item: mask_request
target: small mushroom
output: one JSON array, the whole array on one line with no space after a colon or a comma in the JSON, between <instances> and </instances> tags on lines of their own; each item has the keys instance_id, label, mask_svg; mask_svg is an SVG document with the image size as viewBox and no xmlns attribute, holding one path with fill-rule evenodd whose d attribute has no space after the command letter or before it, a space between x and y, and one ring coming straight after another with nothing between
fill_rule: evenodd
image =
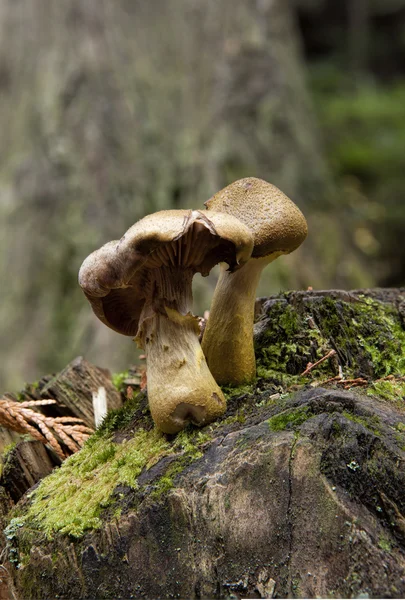
<instances>
[{"instance_id":1,"label":"small mushroom","mask_svg":"<svg viewBox=\"0 0 405 600\"><path fill-rule=\"evenodd\" d=\"M211 306L209 318L203 335L202 346L209 367L217 382L221 384L241 385L252 381L256 375L256 365L253 341L254 309L257 286L263 269L280 255L290 253L302 243L307 235L307 224L303 215L296 205L282 192L275 186L257 178L245 178L235 182L220 191L204 204L210 210L219 211L235 216L250 228L254 238L254 247L251 258L246 265L235 273L229 273L222 267Z\"/></svg>"},{"instance_id":2,"label":"small mushroom","mask_svg":"<svg viewBox=\"0 0 405 600\"><path fill-rule=\"evenodd\" d=\"M139 345L146 351L149 405L154 422L164 433L177 433L190 421L198 425L204 425L221 415L226 409L225 399L207 366L198 338L200 330L197 317L192 315L192 278L197 271L205 277L216 263L225 261L233 272L249 259L253 246L253 238L248 228L230 215L210 211L168 210L147 216L131 227L120 240L110 242L94 252L84 262L79 273L79 282L97 317L107 326L124 335L135 336Z\"/></svg>"}]
</instances>

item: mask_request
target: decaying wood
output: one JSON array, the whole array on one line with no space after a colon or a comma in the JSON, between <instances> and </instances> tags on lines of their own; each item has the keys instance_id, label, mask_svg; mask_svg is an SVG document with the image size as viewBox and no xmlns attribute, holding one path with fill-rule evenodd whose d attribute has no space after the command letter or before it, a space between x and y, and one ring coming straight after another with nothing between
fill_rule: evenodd
<instances>
[{"instance_id":1,"label":"decaying wood","mask_svg":"<svg viewBox=\"0 0 405 600\"><path fill-rule=\"evenodd\" d=\"M2 428L0 425L0 453L2 453L5 448L10 445L16 443L21 440L21 435L14 431L3 426Z\"/></svg>"},{"instance_id":2,"label":"decaying wood","mask_svg":"<svg viewBox=\"0 0 405 600\"><path fill-rule=\"evenodd\" d=\"M1 485L0 487L0 600L9 600L17 597L13 592L13 585L10 577L7 548L6 539L3 531L7 522L7 514L13 506L13 503L10 497Z\"/></svg>"},{"instance_id":3,"label":"decaying wood","mask_svg":"<svg viewBox=\"0 0 405 600\"><path fill-rule=\"evenodd\" d=\"M60 463L55 456L50 454L45 447L43 443L36 441L23 441L18 443L8 454L3 469L0 481L0 485L4 487L14 502L17 502L26 491L41 479L50 473L56 465Z\"/></svg>"},{"instance_id":4,"label":"decaying wood","mask_svg":"<svg viewBox=\"0 0 405 600\"><path fill-rule=\"evenodd\" d=\"M164 496L153 497L163 477L173 471L173 462L163 459L140 475L136 489L121 485L114 507L123 511L118 519L106 512L101 529L87 533L85 540L75 543L68 536L59 534L53 540L34 543L27 563L13 574L22 598L28 580L36 598L53 596L84 598L123 597L170 598L323 597L405 597L404 542L405 474L402 463L403 455L398 434L404 426L405 416L385 403L343 390L327 390L318 388L302 391L289 400L257 408L245 422L225 425L212 432L202 456L183 468L173 479L173 485ZM308 417L297 432L288 426L280 430L278 420L295 412ZM250 400L256 407L254 394Z\"/></svg>"},{"instance_id":5,"label":"decaying wood","mask_svg":"<svg viewBox=\"0 0 405 600\"><path fill-rule=\"evenodd\" d=\"M88 427L94 427L94 418L93 399L99 392L100 388L104 388L106 394L108 410L119 408L122 404L121 395L113 385L109 371L100 368L93 365L80 356L73 361L62 371L53 378L41 389L41 398L54 398L59 404L67 408L63 412L65 416L70 414L82 419Z\"/></svg>"},{"instance_id":6,"label":"decaying wood","mask_svg":"<svg viewBox=\"0 0 405 600\"><path fill-rule=\"evenodd\" d=\"M363 361L358 369L354 367L364 355L354 336L350 350L321 363L322 382L314 380L314 368L306 386L294 386L294 393L285 393L277 378L265 375L250 390L230 396L226 416L202 430L202 441L188 461L184 452L159 457L152 465L149 461L132 483L118 483L109 499L111 504L100 506L98 528L91 525L80 540L74 540L62 529L54 531L48 540L33 521L16 531L15 546L20 566L10 572L21 597L51 597L100 598L104 597L169 598L326 597L405 597L405 414L400 383L405 375L400 369L389 375L376 374L371 360ZM256 344L267 344L273 323L271 312L275 302L298 312L306 305L314 320L306 322L309 329L321 326L320 293L309 290L266 299L262 304L265 313L256 330ZM111 431L118 450L140 429L148 435L154 435L144 392L125 419L125 425ZM355 292L321 292L334 303L353 309L361 301ZM375 396L373 386L362 387L380 381L392 381L393 397ZM381 299L398 310L405 296L403 292L379 293ZM309 361L305 350L289 368L293 375L301 375ZM80 455L71 475L80 490ZM191 447L196 441L192 428L183 434ZM123 382L135 393L139 380ZM336 358L339 375L331 377L334 371L329 363ZM165 442L173 449L174 440L168 437ZM357 386L354 392L340 388L347 386ZM330 343L320 347L326 355ZM27 498L26 509L35 505ZM312 364L320 357L314 353ZM299 328L300 342L304 332Z\"/></svg>"}]
</instances>

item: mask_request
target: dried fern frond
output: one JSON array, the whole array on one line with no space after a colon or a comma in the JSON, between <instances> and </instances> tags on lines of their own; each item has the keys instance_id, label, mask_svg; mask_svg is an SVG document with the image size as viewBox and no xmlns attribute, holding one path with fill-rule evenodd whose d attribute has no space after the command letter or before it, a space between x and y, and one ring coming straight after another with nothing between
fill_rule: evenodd
<instances>
[{"instance_id":1,"label":"dried fern frond","mask_svg":"<svg viewBox=\"0 0 405 600\"><path fill-rule=\"evenodd\" d=\"M47 417L41 413L37 412L29 407L35 407L53 404L57 404L55 400L50 399L27 401L20 403L4 398L0 398L0 425L17 432L23 434L29 433L33 438L49 445L61 459L65 459L69 453L63 450L60 441L64 444L71 453L77 452L83 445L86 440L93 432L92 428L87 427L81 419L74 417Z\"/></svg>"}]
</instances>

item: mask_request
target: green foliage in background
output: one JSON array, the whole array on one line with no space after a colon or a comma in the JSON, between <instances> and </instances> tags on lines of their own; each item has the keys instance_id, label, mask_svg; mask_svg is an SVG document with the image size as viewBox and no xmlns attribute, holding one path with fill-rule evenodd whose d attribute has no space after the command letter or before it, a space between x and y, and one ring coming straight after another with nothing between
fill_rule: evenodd
<instances>
[{"instance_id":1,"label":"green foliage in background","mask_svg":"<svg viewBox=\"0 0 405 600\"><path fill-rule=\"evenodd\" d=\"M352 244L371 261L368 267L374 271L376 283L380 285L405 285L405 247L403 243L403 232L405 228L405 83L401 80L383 83L371 76L355 81L340 69L332 61L314 65L310 69L310 82L323 134L326 154L338 187L341 191L341 214L352 223Z\"/></svg>"}]
</instances>

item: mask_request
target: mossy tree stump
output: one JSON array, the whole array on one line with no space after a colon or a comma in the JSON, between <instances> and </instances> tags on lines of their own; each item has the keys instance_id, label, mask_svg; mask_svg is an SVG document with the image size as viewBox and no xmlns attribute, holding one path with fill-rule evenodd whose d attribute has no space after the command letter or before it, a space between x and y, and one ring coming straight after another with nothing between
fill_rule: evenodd
<instances>
[{"instance_id":1,"label":"mossy tree stump","mask_svg":"<svg viewBox=\"0 0 405 600\"><path fill-rule=\"evenodd\" d=\"M403 597L405 593L405 380L404 291L371 290L360 292L300 292L259 300L260 316L255 328L259 378L254 386L228 391L228 411L221 420L200 430L192 428L173 438L154 431L143 392L127 402L123 409L112 413L81 452L70 458L21 501L10 515L6 532L15 585L22 598L64 597L75 598L142 598L351 597ZM316 362L332 349L336 352L302 378L308 362Z\"/></svg>"}]
</instances>

